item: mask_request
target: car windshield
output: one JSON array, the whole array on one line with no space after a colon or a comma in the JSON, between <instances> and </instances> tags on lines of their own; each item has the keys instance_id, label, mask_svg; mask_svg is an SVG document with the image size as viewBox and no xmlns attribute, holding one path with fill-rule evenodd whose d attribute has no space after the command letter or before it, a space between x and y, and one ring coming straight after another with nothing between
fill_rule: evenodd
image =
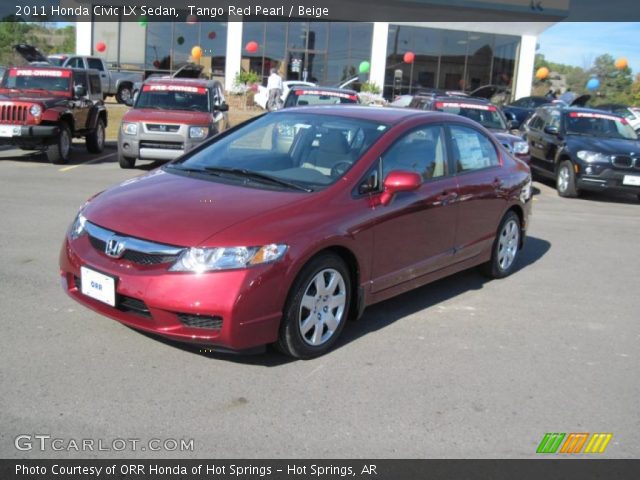
<instances>
[{"instance_id":1,"label":"car windshield","mask_svg":"<svg viewBox=\"0 0 640 480\"><path fill-rule=\"evenodd\" d=\"M217 178L259 188L289 188L312 191L334 183L360 159L365 151L384 134L389 125L367 120L331 115L306 114L298 112L292 113L282 111L266 115L222 134L204 147L165 167L169 171L180 170L210 174Z\"/></svg>"},{"instance_id":2,"label":"car windshield","mask_svg":"<svg viewBox=\"0 0 640 480\"><path fill-rule=\"evenodd\" d=\"M456 102L436 102L435 106L435 110L459 115L466 117L479 123L486 128L500 130L507 130L506 122L496 106L492 105Z\"/></svg>"},{"instance_id":3,"label":"car windshield","mask_svg":"<svg viewBox=\"0 0 640 480\"><path fill-rule=\"evenodd\" d=\"M566 128L567 134L585 135L610 138L637 140L637 135L625 119L611 115L587 112L569 112L566 117Z\"/></svg>"},{"instance_id":4,"label":"car windshield","mask_svg":"<svg viewBox=\"0 0 640 480\"><path fill-rule=\"evenodd\" d=\"M153 84L143 86L142 90L137 97L135 107L138 108L151 108L167 110L182 110L206 112L210 112L210 103L207 88L201 87L182 85L169 85Z\"/></svg>"},{"instance_id":5,"label":"car windshield","mask_svg":"<svg viewBox=\"0 0 640 480\"><path fill-rule=\"evenodd\" d=\"M316 105L354 104L358 103L357 95L349 92L341 92L306 89L307 90L293 88L287 97L285 107Z\"/></svg>"},{"instance_id":6,"label":"car windshield","mask_svg":"<svg viewBox=\"0 0 640 480\"><path fill-rule=\"evenodd\" d=\"M66 92L70 90L71 70L37 69L20 69L12 68L2 80L2 87L12 89L22 89L26 90L30 89L56 91Z\"/></svg>"}]
</instances>

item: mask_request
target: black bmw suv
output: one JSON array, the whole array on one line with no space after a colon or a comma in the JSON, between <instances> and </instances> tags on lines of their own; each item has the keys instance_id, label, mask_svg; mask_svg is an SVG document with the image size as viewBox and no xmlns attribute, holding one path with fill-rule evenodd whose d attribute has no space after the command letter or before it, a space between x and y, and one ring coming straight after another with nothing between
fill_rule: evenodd
<instances>
[{"instance_id":1,"label":"black bmw suv","mask_svg":"<svg viewBox=\"0 0 640 480\"><path fill-rule=\"evenodd\" d=\"M625 119L617 115L590 109L556 106L540 107L527 123L525 136L529 145L530 165L535 174L555 179L558 195L565 197L578 197L581 190L616 191L635 194L640 201L640 142L636 134Z\"/></svg>"}]
</instances>

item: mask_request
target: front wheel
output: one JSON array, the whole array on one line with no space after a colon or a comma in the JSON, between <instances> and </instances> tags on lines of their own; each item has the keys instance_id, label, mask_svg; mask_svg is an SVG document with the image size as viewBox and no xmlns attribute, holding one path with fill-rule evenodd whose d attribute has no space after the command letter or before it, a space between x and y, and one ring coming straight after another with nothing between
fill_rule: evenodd
<instances>
[{"instance_id":1,"label":"front wheel","mask_svg":"<svg viewBox=\"0 0 640 480\"><path fill-rule=\"evenodd\" d=\"M514 271L518 256L519 256L522 231L519 217L515 212L509 211L502 220L498 229L498 233L493 245L491 260L482 267L483 274L491 278L503 278L509 275Z\"/></svg>"},{"instance_id":2,"label":"front wheel","mask_svg":"<svg viewBox=\"0 0 640 480\"><path fill-rule=\"evenodd\" d=\"M313 259L304 267L291 289L287 303L285 307L278 340L275 346L284 353L298 359L310 359L324 354L335 344L347 320L351 298L351 281L348 269L344 261L335 254L327 253Z\"/></svg>"},{"instance_id":3,"label":"front wheel","mask_svg":"<svg viewBox=\"0 0 640 480\"><path fill-rule=\"evenodd\" d=\"M57 164L65 164L69 161L72 139L70 130L66 123L61 123L57 140L55 144L49 146L45 152L50 163Z\"/></svg>"},{"instance_id":4,"label":"front wheel","mask_svg":"<svg viewBox=\"0 0 640 480\"><path fill-rule=\"evenodd\" d=\"M579 191L576 185L576 180L573 165L569 160L565 160L559 165L556 180L556 188L559 195L563 197L574 198L579 195Z\"/></svg>"},{"instance_id":5,"label":"front wheel","mask_svg":"<svg viewBox=\"0 0 640 480\"><path fill-rule=\"evenodd\" d=\"M118 158L119 166L124 169L131 169L135 167L136 159L135 157L128 157L124 155L120 152L118 152Z\"/></svg>"},{"instance_id":6,"label":"front wheel","mask_svg":"<svg viewBox=\"0 0 640 480\"><path fill-rule=\"evenodd\" d=\"M128 85L123 85L118 88L118 90L116 94L116 101L121 104L124 104L129 101L132 97L132 87Z\"/></svg>"}]
</instances>

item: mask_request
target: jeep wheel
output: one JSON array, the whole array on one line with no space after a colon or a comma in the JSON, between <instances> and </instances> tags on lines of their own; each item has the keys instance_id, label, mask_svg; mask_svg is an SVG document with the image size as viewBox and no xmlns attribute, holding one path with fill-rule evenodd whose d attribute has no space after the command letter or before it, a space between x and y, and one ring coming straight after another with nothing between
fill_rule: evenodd
<instances>
[{"instance_id":1,"label":"jeep wheel","mask_svg":"<svg viewBox=\"0 0 640 480\"><path fill-rule=\"evenodd\" d=\"M128 157L124 155L120 152L118 152L118 161L121 168L126 169L131 169L135 167L136 159L135 157Z\"/></svg>"},{"instance_id":2,"label":"jeep wheel","mask_svg":"<svg viewBox=\"0 0 640 480\"><path fill-rule=\"evenodd\" d=\"M86 144L87 150L91 153L100 153L104 150L105 136L105 129L104 120L101 118L99 118L95 128L90 134L86 136Z\"/></svg>"},{"instance_id":3,"label":"jeep wheel","mask_svg":"<svg viewBox=\"0 0 640 480\"><path fill-rule=\"evenodd\" d=\"M565 160L558 167L556 179L556 188L559 196L573 198L579 196L579 191L576 185L575 173L571 161Z\"/></svg>"},{"instance_id":4,"label":"jeep wheel","mask_svg":"<svg viewBox=\"0 0 640 480\"><path fill-rule=\"evenodd\" d=\"M68 162L70 155L72 140L70 130L66 123L61 123L57 141L55 144L49 146L45 152L50 163L57 164L64 164Z\"/></svg>"},{"instance_id":5,"label":"jeep wheel","mask_svg":"<svg viewBox=\"0 0 640 480\"><path fill-rule=\"evenodd\" d=\"M116 95L116 101L121 104L123 104L130 100L132 97L132 87L128 85L123 85L119 87L119 88Z\"/></svg>"}]
</instances>

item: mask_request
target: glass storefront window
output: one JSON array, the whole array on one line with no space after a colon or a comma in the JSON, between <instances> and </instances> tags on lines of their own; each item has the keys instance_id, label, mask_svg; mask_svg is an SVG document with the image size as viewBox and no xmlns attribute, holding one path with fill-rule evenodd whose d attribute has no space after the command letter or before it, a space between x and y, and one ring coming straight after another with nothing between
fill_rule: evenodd
<instances>
[{"instance_id":1,"label":"glass storefront window","mask_svg":"<svg viewBox=\"0 0 640 480\"><path fill-rule=\"evenodd\" d=\"M173 24L172 22L149 22L147 26L145 66L148 69L170 70L172 67L172 54Z\"/></svg>"}]
</instances>

